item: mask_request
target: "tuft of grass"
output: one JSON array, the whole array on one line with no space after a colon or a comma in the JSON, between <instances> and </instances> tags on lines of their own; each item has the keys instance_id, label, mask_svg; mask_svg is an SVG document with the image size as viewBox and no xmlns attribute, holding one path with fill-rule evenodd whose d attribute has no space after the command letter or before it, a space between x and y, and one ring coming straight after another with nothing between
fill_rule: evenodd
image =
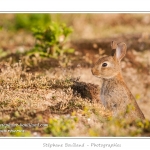
<instances>
[{"instance_id":1,"label":"tuft of grass","mask_svg":"<svg viewBox=\"0 0 150 150\"><path fill-rule=\"evenodd\" d=\"M63 136L69 136L70 129L71 130L73 130L75 126L73 125L76 123L77 119L73 118L66 118L62 117L58 119L56 119L54 118L49 120L48 126L49 125L45 130L45 132L48 134L52 134L50 135L58 137Z\"/></svg>"},{"instance_id":2,"label":"tuft of grass","mask_svg":"<svg viewBox=\"0 0 150 150\"><path fill-rule=\"evenodd\" d=\"M9 130L11 136L18 137L27 137L31 136L31 135L30 131L25 131L21 126L17 126L14 128Z\"/></svg>"}]
</instances>

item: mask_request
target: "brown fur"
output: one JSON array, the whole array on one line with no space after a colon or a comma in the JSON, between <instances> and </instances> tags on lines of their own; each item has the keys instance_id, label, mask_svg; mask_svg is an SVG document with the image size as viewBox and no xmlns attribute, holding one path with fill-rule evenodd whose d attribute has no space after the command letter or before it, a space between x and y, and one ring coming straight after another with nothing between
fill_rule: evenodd
<instances>
[{"instance_id":1,"label":"brown fur","mask_svg":"<svg viewBox=\"0 0 150 150\"><path fill-rule=\"evenodd\" d=\"M143 119L145 118L137 103L135 99L128 88L123 79L121 72L120 62L123 57L125 56L126 50L126 44L124 43L120 43L118 44L114 42L112 42L112 48L116 47L116 50L113 49L113 51L112 56L107 56L100 59L98 61L94 66L92 69L92 73L96 76L102 78L103 82L101 89L100 96L102 103L106 108L112 111L114 116L120 117L124 117L132 119ZM103 63L107 63L107 66L102 66Z\"/></svg>"}]
</instances>

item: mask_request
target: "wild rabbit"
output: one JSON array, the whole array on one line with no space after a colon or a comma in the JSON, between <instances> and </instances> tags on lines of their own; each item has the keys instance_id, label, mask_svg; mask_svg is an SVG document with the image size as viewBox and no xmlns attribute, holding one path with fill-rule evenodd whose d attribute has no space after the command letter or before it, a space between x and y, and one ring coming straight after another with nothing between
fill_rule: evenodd
<instances>
[{"instance_id":1,"label":"wild rabbit","mask_svg":"<svg viewBox=\"0 0 150 150\"><path fill-rule=\"evenodd\" d=\"M125 56L127 47L125 43L122 42L117 44L116 42L112 41L111 45L112 49L112 54L111 56L107 56L100 59L98 61L92 68L92 74L100 78L102 78L103 81L100 94L100 98L104 107L112 111L113 115L114 116L132 119L132 120L139 119L143 119L145 118L137 103L135 99L131 93L123 79L121 72L121 68L120 63L121 59Z\"/></svg>"}]
</instances>

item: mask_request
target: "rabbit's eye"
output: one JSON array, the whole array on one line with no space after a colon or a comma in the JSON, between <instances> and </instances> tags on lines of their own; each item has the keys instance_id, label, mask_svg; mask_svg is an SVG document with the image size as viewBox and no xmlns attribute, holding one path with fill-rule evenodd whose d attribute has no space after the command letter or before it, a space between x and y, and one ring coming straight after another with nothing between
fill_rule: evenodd
<instances>
[{"instance_id":1,"label":"rabbit's eye","mask_svg":"<svg viewBox=\"0 0 150 150\"><path fill-rule=\"evenodd\" d=\"M106 67L107 65L107 63L103 63L102 66L102 67Z\"/></svg>"}]
</instances>

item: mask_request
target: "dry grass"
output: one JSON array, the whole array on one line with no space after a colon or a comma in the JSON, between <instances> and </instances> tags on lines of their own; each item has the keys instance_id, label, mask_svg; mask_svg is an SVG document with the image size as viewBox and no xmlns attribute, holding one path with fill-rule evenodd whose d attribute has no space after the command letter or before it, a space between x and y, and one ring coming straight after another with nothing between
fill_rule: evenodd
<instances>
[{"instance_id":1,"label":"dry grass","mask_svg":"<svg viewBox=\"0 0 150 150\"><path fill-rule=\"evenodd\" d=\"M105 117L110 115L110 113L104 110L103 106L95 106L90 102L92 98L85 95L86 98L82 98L77 92L72 90L73 84L75 88L73 79L69 77L67 71L64 75L60 74L54 74L55 71L47 71L44 73L29 73L22 69L21 63L17 64L11 65L5 65L5 68L1 69L0 80L1 85L0 90L1 97L0 98L0 104L1 110L0 119L2 123L18 123L22 122L24 123L28 122L33 123L39 122L44 123L48 123L49 118L54 118L59 116L60 119L62 115L73 117L72 115L81 120L80 124L83 126L82 122L84 119L84 124L86 123L87 119L89 119L92 113L94 117L94 111L98 110L97 111L100 116L105 118ZM37 119L39 115L43 115L41 121ZM74 132L70 135L79 134L78 132ZM29 130L33 131L36 129L31 129ZM83 90L88 90L83 88L82 92ZM42 130L41 134L44 134ZM59 135L54 135L57 136Z\"/></svg>"},{"instance_id":2,"label":"dry grass","mask_svg":"<svg viewBox=\"0 0 150 150\"><path fill-rule=\"evenodd\" d=\"M1 93L0 102L1 112L0 117L1 123L20 124L20 123L25 124L29 123L34 124L40 123L48 125L48 127L39 127L25 128L25 134L2 134L2 136L130 136L141 136L141 134L146 135L145 131L149 130L149 121L147 127L145 122L140 122L142 125L142 127L138 127L138 122L134 124L128 122L124 119L120 121L116 119L111 118L111 113L98 103L95 100L95 96L100 94L95 90L99 90L99 87L95 85L89 84L85 82L76 81L76 78L80 76L80 81L85 81L89 78L91 83L97 83L96 79L90 75L90 69L85 69L81 70L79 69L71 70L56 68L52 69L41 72L37 72L31 73L22 68L22 63L12 65L7 63L4 68L1 69L0 78L0 95ZM84 75L85 71L89 73L85 77ZM93 95L93 87L95 92ZM139 92L140 98L142 97ZM132 92L134 90L131 88Z\"/></svg>"}]
</instances>

